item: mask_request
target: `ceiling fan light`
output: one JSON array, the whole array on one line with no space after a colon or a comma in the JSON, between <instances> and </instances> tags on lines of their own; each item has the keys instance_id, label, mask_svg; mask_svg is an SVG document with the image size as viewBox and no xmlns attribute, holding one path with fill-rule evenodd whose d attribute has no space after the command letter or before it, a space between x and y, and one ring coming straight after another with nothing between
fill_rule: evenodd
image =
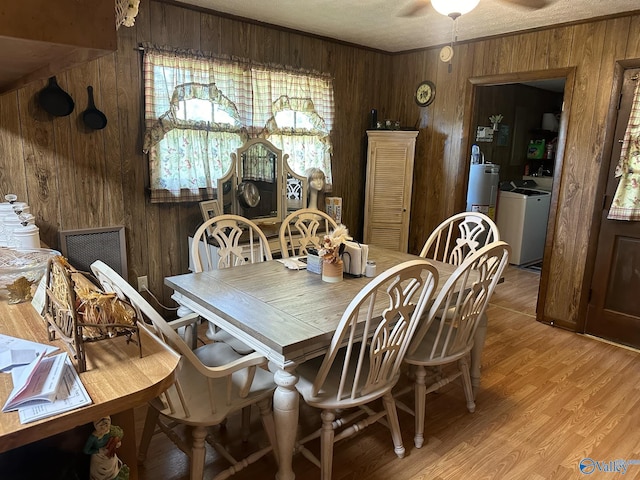
<instances>
[{"instance_id":1,"label":"ceiling fan light","mask_svg":"<svg viewBox=\"0 0 640 480\"><path fill-rule=\"evenodd\" d=\"M467 13L474 9L478 4L480 0L431 0L431 3L436 11L440 14L454 18Z\"/></svg>"}]
</instances>

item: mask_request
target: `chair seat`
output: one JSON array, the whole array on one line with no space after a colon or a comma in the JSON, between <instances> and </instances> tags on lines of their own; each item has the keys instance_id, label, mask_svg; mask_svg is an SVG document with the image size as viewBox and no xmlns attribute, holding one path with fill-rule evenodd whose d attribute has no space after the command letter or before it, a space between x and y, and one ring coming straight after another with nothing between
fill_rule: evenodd
<instances>
[{"instance_id":1,"label":"chair seat","mask_svg":"<svg viewBox=\"0 0 640 480\"><path fill-rule=\"evenodd\" d=\"M209 330L206 337L215 342L222 342L228 344L233 350L242 355L245 355L254 352L254 349L249 346L237 338L232 335L228 332L224 330L219 329L212 333Z\"/></svg>"},{"instance_id":2,"label":"chair seat","mask_svg":"<svg viewBox=\"0 0 640 480\"><path fill-rule=\"evenodd\" d=\"M343 399L336 399L344 362L346 348L342 348L338 352L321 390L314 396L312 392L313 384L323 361L323 357L316 358L305 362L296 369L299 379L296 388L303 397L306 403L314 407L322 409L345 409L361 405L381 397L395 386L400 376L399 370L393 381L386 383L381 387L364 395L356 395L357 399L350 403L349 398L353 384L345 383ZM346 378L354 379L356 363L350 362ZM363 372L369 372L369 361L366 355L362 367Z\"/></svg>"},{"instance_id":3,"label":"chair seat","mask_svg":"<svg viewBox=\"0 0 640 480\"><path fill-rule=\"evenodd\" d=\"M274 388L273 375L261 368L255 369L255 376L248 394L244 399L239 397L239 387L245 383L248 369L239 370L231 375L231 390L227 401L228 386L226 377L211 380L211 389L216 407L215 413L211 407L211 401L208 389L202 387L204 378L191 363L184 362L177 376L185 396L185 402L189 411L188 415L181 406L175 386L169 388L164 394L170 399L168 403L159 397L152 401L151 405L163 415L184 424L198 426L219 424L232 412L237 411L260 400L271 396ZM211 343L198 348L194 352L202 363L210 367L222 366L243 357L225 343ZM173 407L173 413L169 405Z\"/></svg>"}]
</instances>

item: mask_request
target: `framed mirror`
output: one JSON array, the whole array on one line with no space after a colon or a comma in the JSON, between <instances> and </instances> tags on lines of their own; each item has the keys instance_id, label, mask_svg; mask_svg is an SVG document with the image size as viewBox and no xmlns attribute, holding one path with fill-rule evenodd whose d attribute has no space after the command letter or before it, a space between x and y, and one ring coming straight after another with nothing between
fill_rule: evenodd
<instances>
[{"instance_id":1,"label":"framed mirror","mask_svg":"<svg viewBox=\"0 0 640 480\"><path fill-rule=\"evenodd\" d=\"M231 213L243 216L252 220L257 224L278 223L291 212L306 207L308 202L308 182L306 176L295 173L288 164L288 155L283 156L282 151L265 139L258 138L249 140L232 154L231 166L225 175L218 180L217 188L218 194L217 200L223 213Z\"/></svg>"}]
</instances>

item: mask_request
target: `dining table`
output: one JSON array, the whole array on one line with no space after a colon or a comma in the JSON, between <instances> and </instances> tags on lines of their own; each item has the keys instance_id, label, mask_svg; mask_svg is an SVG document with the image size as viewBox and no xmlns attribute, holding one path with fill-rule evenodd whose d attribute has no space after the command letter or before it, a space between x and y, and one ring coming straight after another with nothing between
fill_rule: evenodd
<instances>
[{"instance_id":1,"label":"dining table","mask_svg":"<svg viewBox=\"0 0 640 480\"><path fill-rule=\"evenodd\" d=\"M348 305L361 289L371 281L372 277L344 275L342 282L330 283L322 280L321 275L303 270L290 269L277 260L272 260L229 268L172 276L165 278L165 284L174 290L172 297L181 307L182 311L194 312L232 334L267 358L277 386L273 395L273 407L278 453L278 472L276 476L279 480L291 480L295 478L292 466L299 412L299 397L296 387L296 366L326 352L338 324ZM377 273L409 260L421 257L369 244L368 260L375 261ZM479 363L486 326L485 322L478 328L471 366L479 382ZM439 274L438 291L454 271L455 265L429 260L437 269Z\"/></svg>"},{"instance_id":2,"label":"dining table","mask_svg":"<svg viewBox=\"0 0 640 480\"><path fill-rule=\"evenodd\" d=\"M94 422L106 416L112 416L113 425L121 427L125 433L117 453L119 457L130 469L129 480L138 479L134 410L159 395L173 384L180 357L161 342L141 329L142 355L137 344L130 342L124 336L85 343L87 362L87 369L78 375L91 399L92 404L29 423L21 423L18 411L0 412L0 467L4 454L9 455L17 449ZM62 340L49 341L47 323L30 302L12 305L0 299L0 334L56 348L52 354L65 352ZM0 376L0 403L4 404L13 388L12 375L3 372Z\"/></svg>"}]
</instances>

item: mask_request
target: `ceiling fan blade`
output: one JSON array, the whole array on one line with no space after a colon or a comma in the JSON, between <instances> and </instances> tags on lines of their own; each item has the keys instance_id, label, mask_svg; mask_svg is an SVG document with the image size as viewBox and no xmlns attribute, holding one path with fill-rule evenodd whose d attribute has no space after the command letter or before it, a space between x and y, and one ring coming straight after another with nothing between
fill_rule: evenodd
<instances>
[{"instance_id":1,"label":"ceiling fan blade","mask_svg":"<svg viewBox=\"0 0 640 480\"><path fill-rule=\"evenodd\" d=\"M553 3L551 0L500 0L503 2L507 3L524 8L532 10L540 9L545 7Z\"/></svg>"},{"instance_id":2,"label":"ceiling fan blade","mask_svg":"<svg viewBox=\"0 0 640 480\"><path fill-rule=\"evenodd\" d=\"M399 16L404 17L409 17L418 16L423 13L426 8L430 5L430 0L412 0L407 6L400 11Z\"/></svg>"}]
</instances>

